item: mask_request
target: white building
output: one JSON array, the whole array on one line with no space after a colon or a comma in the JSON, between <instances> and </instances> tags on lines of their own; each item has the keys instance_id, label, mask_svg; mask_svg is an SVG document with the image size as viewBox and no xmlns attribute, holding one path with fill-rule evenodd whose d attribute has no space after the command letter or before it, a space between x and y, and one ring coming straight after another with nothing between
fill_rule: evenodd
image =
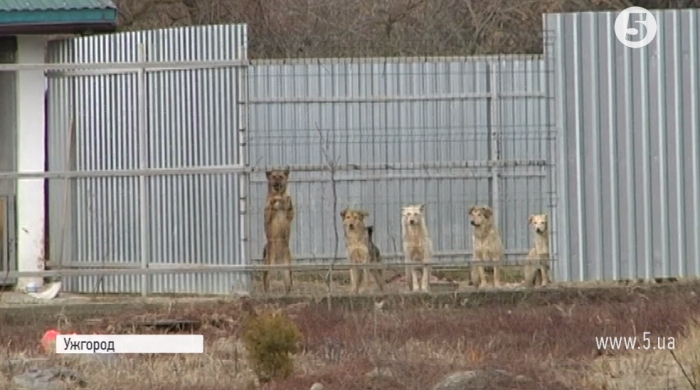
<instances>
[{"instance_id":1,"label":"white building","mask_svg":"<svg viewBox=\"0 0 700 390\"><path fill-rule=\"evenodd\" d=\"M0 64L36 64L45 62L47 42L53 34L84 34L116 31L117 10L111 0L45 0L34 6L32 1L18 0L0 0ZM15 70L9 71L0 69L0 172L33 172L46 170L46 138L46 79L43 70ZM0 180L0 271L12 270L27 271L42 270L50 256L47 252L49 244L46 207L47 191L46 181L42 179L24 179L20 180ZM0 275L0 285L15 284L21 289L28 281L33 280L41 284L41 278L21 278L17 280L4 280Z\"/></svg>"}]
</instances>

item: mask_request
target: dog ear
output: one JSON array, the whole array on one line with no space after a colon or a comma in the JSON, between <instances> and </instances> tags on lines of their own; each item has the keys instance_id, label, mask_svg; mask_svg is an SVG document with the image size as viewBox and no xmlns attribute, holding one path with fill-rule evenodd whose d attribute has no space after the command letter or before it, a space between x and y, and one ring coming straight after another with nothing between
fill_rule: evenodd
<instances>
[{"instance_id":1,"label":"dog ear","mask_svg":"<svg viewBox=\"0 0 700 390\"><path fill-rule=\"evenodd\" d=\"M425 204L423 203L418 205L420 211L423 212L424 212L425 208Z\"/></svg>"},{"instance_id":2,"label":"dog ear","mask_svg":"<svg viewBox=\"0 0 700 390\"><path fill-rule=\"evenodd\" d=\"M486 218L490 218L493 214L493 210L488 206L484 206L483 208L482 206L482 211L484 215Z\"/></svg>"},{"instance_id":3,"label":"dog ear","mask_svg":"<svg viewBox=\"0 0 700 390\"><path fill-rule=\"evenodd\" d=\"M548 223L549 219L547 214L543 214L544 222Z\"/></svg>"},{"instance_id":4,"label":"dog ear","mask_svg":"<svg viewBox=\"0 0 700 390\"><path fill-rule=\"evenodd\" d=\"M469 209L468 214L472 214L475 211L476 207L477 206L471 206Z\"/></svg>"},{"instance_id":5,"label":"dog ear","mask_svg":"<svg viewBox=\"0 0 700 390\"><path fill-rule=\"evenodd\" d=\"M534 215L530 215L528 219L528 224L532 224L534 219Z\"/></svg>"},{"instance_id":6,"label":"dog ear","mask_svg":"<svg viewBox=\"0 0 700 390\"><path fill-rule=\"evenodd\" d=\"M288 167L286 167L283 172L286 178L288 178L290 174L290 168Z\"/></svg>"},{"instance_id":7,"label":"dog ear","mask_svg":"<svg viewBox=\"0 0 700 390\"><path fill-rule=\"evenodd\" d=\"M269 170L270 171L266 171L266 178L269 179L273 171Z\"/></svg>"},{"instance_id":8,"label":"dog ear","mask_svg":"<svg viewBox=\"0 0 700 390\"><path fill-rule=\"evenodd\" d=\"M343 218L344 219L347 212L347 210L342 210L340 213L341 218Z\"/></svg>"}]
</instances>

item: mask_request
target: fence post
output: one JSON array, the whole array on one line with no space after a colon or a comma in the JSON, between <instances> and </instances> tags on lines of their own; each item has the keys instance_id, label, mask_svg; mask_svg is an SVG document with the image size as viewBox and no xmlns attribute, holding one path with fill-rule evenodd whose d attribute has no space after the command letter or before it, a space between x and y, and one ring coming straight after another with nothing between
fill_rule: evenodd
<instances>
[{"instance_id":1,"label":"fence post","mask_svg":"<svg viewBox=\"0 0 700 390\"><path fill-rule=\"evenodd\" d=\"M500 113L499 106L499 65L498 60L493 60L489 62L489 91L490 95L489 102L489 118L488 135L489 151L488 156L491 164L490 169L491 177L489 180L489 202L494 211L494 220L498 221L500 205L499 180L499 169L496 163L500 158L498 141L499 133L499 117Z\"/></svg>"},{"instance_id":2,"label":"fence post","mask_svg":"<svg viewBox=\"0 0 700 390\"><path fill-rule=\"evenodd\" d=\"M146 72L144 68L140 68L137 73L138 111L139 164L141 169L148 169L147 128L147 113ZM139 176L140 200L140 226L141 268L145 270L149 267L150 244L150 234L149 236L150 223L148 201L148 177L144 175ZM149 275L141 274L141 296L146 297L149 291ZM146 60L145 47L144 43L138 43L137 62L143 62Z\"/></svg>"},{"instance_id":3,"label":"fence post","mask_svg":"<svg viewBox=\"0 0 700 390\"><path fill-rule=\"evenodd\" d=\"M238 159L237 163L249 167L248 154L247 132L248 128L248 90L247 86L248 76L248 66L234 68L237 75L237 101L238 105L237 110L238 132ZM248 238L251 233L248 221L249 216L247 212L247 201L249 197L250 179L250 175L247 171L238 173L239 187L239 217L238 242L240 249L239 253L241 265L251 265L251 255L248 243ZM244 273L235 276L244 284L246 290L250 292L252 291L254 276L252 273Z\"/></svg>"}]
</instances>

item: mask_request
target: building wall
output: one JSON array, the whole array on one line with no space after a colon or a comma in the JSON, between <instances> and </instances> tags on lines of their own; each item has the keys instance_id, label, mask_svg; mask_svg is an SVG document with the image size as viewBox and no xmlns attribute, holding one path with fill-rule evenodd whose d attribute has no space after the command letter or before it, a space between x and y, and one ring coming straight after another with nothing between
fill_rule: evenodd
<instances>
[{"instance_id":1,"label":"building wall","mask_svg":"<svg viewBox=\"0 0 700 390\"><path fill-rule=\"evenodd\" d=\"M17 171L22 172L36 172L45 170L45 140L46 136L45 107L46 81L42 70L21 70L16 73L16 120L17 126L16 141ZM19 271L32 271L43 270L45 266L45 181L41 179L23 179L16 182L17 200L16 204L17 218L17 266ZM38 35L18 36L17 64L43 64L45 60L47 37ZM17 287L22 289L26 283L33 282L40 286L43 282L43 278L37 277L19 278Z\"/></svg>"}]
</instances>

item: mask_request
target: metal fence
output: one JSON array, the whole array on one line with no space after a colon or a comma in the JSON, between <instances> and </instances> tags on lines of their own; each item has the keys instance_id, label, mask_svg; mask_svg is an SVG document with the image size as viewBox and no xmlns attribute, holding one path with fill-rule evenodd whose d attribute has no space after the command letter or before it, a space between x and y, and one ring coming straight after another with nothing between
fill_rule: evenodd
<instances>
[{"instance_id":1,"label":"metal fence","mask_svg":"<svg viewBox=\"0 0 700 390\"><path fill-rule=\"evenodd\" d=\"M291 170L289 187L297 211L292 230L292 253L295 261L307 263L346 262L345 247L339 212L348 206L369 211L369 223L375 227L374 240L386 261L402 261L401 206L422 203L426 205L428 226L437 262L466 264L472 253L471 229L467 213L471 205L487 204L494 208L509 259L523 259L530 245L529 214L552 214L555 202L554 177L555 129L549 114L552 98L548 83L551 70L546 59L536 56L494 56L469 58L397 58L254 61L249 70L248 97L250 120L249 161L255 172L251 173L249 212L251 258L260 262L264 243L263 212L267 187L264 171L271 167L287 167Z\"/></svg>"},{"instance_id":2,"label":"metal fence","mask_svg":"<svg viewBox=\"0 0 700 390\"><path fill-rule=\"evenodd\" d=\"M69 180L53 178L49 183L49 226L52 239L51 256L56 268L148 268L190 266L243 265L245 256L244 196L246 176L243 172L245 117L243 88L246 64L246 25L231 25L134 32L81 38L53 43L50 48L50 62L60 64L105 64L104 69L48 71L49 119L49 170L99 173ZM243 274L193 273L174 275L83 276L66 278L66 289L80 292L227 293L234 289L247 289L247 278ZM189 170L189 175L146 176L136 174L135 170L182 172ZM213 175L210 166L239 166L238 173L233 169ZM149 67L109 65L118 62L154 63Z\"/></svg>"},{"instance_id":3,"label":"metal fence","mask_svg":"<svg viewBox=\"0 0 700 390\"><path fill-rule=\"evenodd\" d=\"M554 31L559 38L553 47L556 75L554 82L556 101L555 116L560 129L558 165L559 181L559 242L560 274L562 280L608 280L700 276L700 143L697 96L700 89L698 69L700 11L693 9L652 11L658 23L658 33L652 44L640 49L628 49L617 40L614 32L615 12L545 15L545 28Z\"/></svg>"},{"instance_id":4,"label":"metal fence","mask_svg":"<svg viewBox=\"0 0 700 390\"><path fill-rule=\"evenodd\" d=\"M49 71L49 173L32 174L49 181L49 222L52 268L60 268L68 291L135 293L226 293L236 289L255 289L248 273L232 271L260 262L264 240L262 217L266 188L265 171L280 166L292 170L290 188L297 211L292 233L292 252L295 263L318 267L337 262L346 263L339 212L347 206L368 210L376 241L386 262L401 261L401 206L424 203L437 262L465 267L471 254L471 230L466 213L472 204L493 206L509 259L523 258L530 244L528 215L553 212L555 204L554 178L555 134L551 118L550 61L539 56L503 56L460 58L392 58L335 60L257 61L249 66L245 60L245 26L212 26L114 34L52 43L49 51L53 69Z\"/></svg>"}]
</instances>

